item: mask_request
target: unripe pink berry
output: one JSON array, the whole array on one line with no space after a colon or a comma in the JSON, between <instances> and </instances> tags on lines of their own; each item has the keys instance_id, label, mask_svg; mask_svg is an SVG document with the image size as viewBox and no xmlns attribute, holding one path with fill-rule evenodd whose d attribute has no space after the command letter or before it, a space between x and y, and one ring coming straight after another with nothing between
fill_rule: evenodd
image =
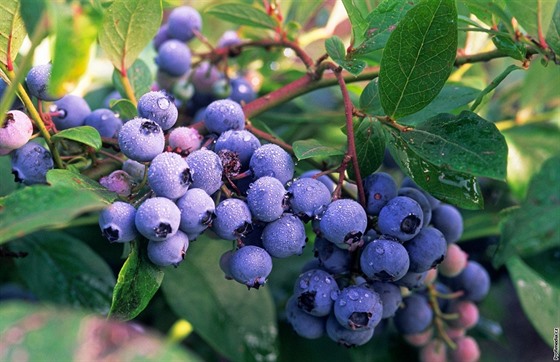
<instances>
[{"instance_id":1,"label":"unripe pink berry","mask_svg":"<svg viewBox=\"0 0 560 362\"><path fill-rule=\"evenodd\" d=\"M451 351L450 355L453 362L475 362L479 360L480 356L480 349L475 339L469 336L465 336L456 340L457 348Z\"/></svg>"},{"instance_id":2,"label":"unripe pink berry","mask_svg":"<svg viewBox=\"0 0 560 362\"><path fill-rule=\"evenodd\" d=\"M449 244L447 248L447 252L445 258L442 262L438 267L439 272L444 276L449 277L454 277L461 273L467 264L468 254L463 251L457 244Z\"/></svg>"}]
</instances>

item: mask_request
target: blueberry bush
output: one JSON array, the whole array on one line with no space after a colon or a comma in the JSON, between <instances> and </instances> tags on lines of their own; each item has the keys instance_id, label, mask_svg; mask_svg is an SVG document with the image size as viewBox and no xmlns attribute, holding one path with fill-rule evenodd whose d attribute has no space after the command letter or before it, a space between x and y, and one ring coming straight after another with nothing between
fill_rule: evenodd
<instances>
[{"instance_id":1,"label":"blueberry bush","mask_svg":"<svg viewBox=\"0 0 560 362\"><path fill-rule=\"evenodd\" d=\"M155 0L4 0L0 10L0 360L368 361L545 360L554 354L554 329L560 327L560 227L560 94L560 3L555 0L346 0L332 1L258 0L205 1Z\"/></svg>"}]
</instances>

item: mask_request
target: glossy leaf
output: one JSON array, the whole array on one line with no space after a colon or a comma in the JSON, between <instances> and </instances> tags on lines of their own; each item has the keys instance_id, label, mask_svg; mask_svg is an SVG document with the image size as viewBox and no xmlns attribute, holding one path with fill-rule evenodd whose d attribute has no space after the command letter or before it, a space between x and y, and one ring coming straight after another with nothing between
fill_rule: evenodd
<instances>
[{"instance_id":1,"label":"glossy leaf","mask_svg":"<svg viewBox=\"0 0 560 362\"><path fill-rule=\"evenodd\" d=\"M325 46L328 54L333 60L335 62L343 68L355 75L358 75L365 68L366 64L364 61L356 59L348 59L346 54L346 50L342 41L339 37L333 36L325 41ZM351 54L348 55L351 57Z\"/></svg>"},{"instance_id":2,"label":"glossy leaf","mask_svg":"<svg viewBox=\"0 0 560 362\"><path fill-rule=\"evenodd\" d=\"M5 197L0 199L0 245L12 239L30 234L35 231L64 226L78 216L85 213L99 210L105 207L106 203L95 193L87 190L79 190L69 186L58 185L52 186L36 185L20 189Z\"/></svg>"},{"instance_id":3,"label":"glossy leaf","mask_svg":"<svg viewBox=\"0 0 560 362\"><path fill-rule=\"evenodd\" d=\"M477 181L475 177L467 174L449 170L430 163L428 159L422 157L415 152L406 141L407 132L402 133L393 129L384 129L389 141L389 149L391 154L403 172L410 177L420 187L442 201L467 209L482 209L484 204L483 196Z\"/></svg>"},{"instance_id":4,"label":"glossy leaf","mask_svg":"<svg viewBox=\"0 0 560 362\"><path fill-rule=\"evenodd\" d=\"M129 120L137 116L138 114L137 108L130 100L126 99L120 99L118 100L110 100L110 106L111 110L118 114L121 119L125 120Z\"/></svg>"},{"instance_id":5,"label":"glossy leaf","mask_svg":"<svg viewBox=\"0 0 560 362\"><path fill-rule=\"evenodd\" d=\"M499 35L495 35L497 36L492 37L492 41L497 49L505 53L509 56L515 59L520 60L524 60L526 51L524 44L520 42L517 42L509 36Z\"/></svg>"},{"instance_id":6,"label":"glossy leaf","mask_svg":"<svg viewBox=\"0 0 560 362\"><path fill-rule=\"evenodd\" d=\"M93 148L93 149L98 150L102 147L102 142L101 137L98 131L94 128L90 126L78 126L80 127L69 128L61 131L52 136L52 140L66 139L81 143Z\"/></svg>"},{"instance_id":7,"label":"glossy leaf","mask_svg":"<svg viewBox=\"0 0 560 362\"><path fill-rule=\"evenodd\" d=\"M560 213L560 188L552 186L560 184L560 157L554 157L544 163L540 172L534 175L528 190L526 199L518 209L509 214L502 224L502 236L500 245L494 257L494 264L498 266L515 256L523 257L532 255L551 248L560 246L560 231L557 224L557 218Z\"/></svg>"},{"instance_id":8,"label":"glossy leaf","mask_svg":"<svg viewBox=\"0 0 560 362\"><path fill-rule=\"evenodd\" d=\"M550 284L526 264L519 257L514 257L507 263L507 267L524 311L533 326L543 339L549 346L553 347L554 343L552 336L552 331L560 325L560 317L558 313L558 302L560 299L560 289Z\"/></svg>"},{"instance_id":9,"label":"glossy leaf","mask_svg":"<svg viewBox=\"0 0 560 362\"><path fill-rule=\"evenodd\" d=\"M224 4L215 5L207 9L206 13L235 24L268 29L275 29L277 25L275 21L262 10L247 4L239 3L222 3Z\"/></svg>"},{"instance_id":10,"label":"glossy leaf","mask_svg":"<svg viewBox=\"0 0 560 362\"><path fill-rule=\"evenodd\" d=\"M496 13L496 8L503 9L505 6L505 0L494 0L490 1L486 0L467 0L464 2L468 5L468 9L482 21L488 25L492 26L496 24L497 20L495 19Z\"/></svg>"},{"instance_id":11,"label":"glossy leaf","mask_svg":"<svg viewBox=\"0 0 560 362\"><path fill-rule=\"evenodd\" d=\"M25 257L13 259L20 275L29 290L40 300L94 311L101 314L106 314L110 308L111 294L115 279L111 270L104 260L80 240L62 232L34 233L8 245L11 249L20 253L27 253Z\"/></svg>"},{"instance_id":12,"label":"glossy leaf","mask_svg":"<svg viewBox=\"0 0 560 362\"><path fill-rule=\"evenodd\" d=\"M473 175L505 180L508 154L507 145L503 136L494 124L485 120L474 113L467 111L463 111L457 116L450 114L440 114L418 124L416 128L400 134L403 139L414 152L434 165L445 169Z\"/></svg>"},{"instance_id":13,"label":"glossy leaf","mask_svg":"<svg viewBox=\"0 0 560 362\"><path fill-rule=\"evenodd\" d=\"M49 91L53 94L65 94L71 92L86 71L90 58L91 49L97 39L98 30L102 21L102 14L94 10L93 7L87 4L79 5L77 4L69 5L65 3L51 3L52 9L50 14L54 14L56 37L52 59L52 69L49 86Z\"/></svg>"},{"instance_id":14,"label":"glossy leaf","mask_svg":"<svg viewBox=\"0 0 560 362\"><path fill-rule=\"evenodd\" d=\"M376 171L381 166L384 156L386 143L381 124L375 119L369 117L362 119L358 125L354 124L354 130L357 158L361 176L364 177ZM350 177L354 178L355 175L353 167L349 172Z\"/></svg>"},{"instance_id":15,"label":"glossy leaf","mask_svg":"<svg viewBox=\"0 0 560 362\"><path fill-rule=\"evenodd\" d=\"M90 361L111 360L123 362L144 361L148 362L173 361L197 362L202 361L197 355L174 344L168 343L151 331L140 330L137 326L120 322L108 320L100 316L90 314L80 311L51 306L17 302L5 302L0 305L0 335L8 337L17 333L17 338L3 339L2 350L0 350L0 360L5 361L18 360L23 354L28 361L50 360L55 361Z\"/></svg>"},{"instance_id":16,"label":"glossy leaf","mask_svg":"<svg viewBox=\"0 0 560 362\"><path fill-rule=\"evenodd\" d=\"M228 248L228 243L201 236L192 244L186 254L184 262L176 269L170 268L166 270L166 276L162 286L165 297L172 310L180 317L186 319L193 325L194 329L208 344L225 357L233 361L252 360L262 360L267 356L277 355L276 346L277 331L275 309L269 286L264 286L257 290L247 290L246 286L231 280L226 280L218 262L220 257Z\"/></svg>"},{"instance_id":17,"label":"glossy leaf","mask_svg":"<svg viewBox=\"0 0 560 362\"><path fill-rule=\"evenodd\" d=\"M163 271L158 267L151 263L147 257L146 243L135 241L133 245L131 252L121 269L119 273L117 283L114 288L111 307L109 315L114 318L122 320L129 320L134 318L145 309L148 304L161 285L164 275Z\"/></svg>"},{"instance_id":18,"label":"glossy leaf","mask_svg":"<svg viewBox=\"0 0 560 362\"><path fill-rule=\"evenodd\" d=\"M43 26L47 29L44 30L49 30L48 27L53 26L49 23L45 22L40 24L41 18L42 20L43 13L47 12L49 1L47 0L17 0L21 4L20 8L20 12L26 28L28 34L30 35L34 34L37 26ZM44 35L46 36L47 32L45 31Z\"/></svg>"},{"instance_id":19,"label":"glossy leaf","mask_svg":"<svg viewBox=\"0 0 560 362\"><path fill-rule=\"evenodd\" d=\"M58 187L60 186L73 188L76 192L81 191L90 191L96 194L99 198L99 199L107 204L111 203L118 198L117 194L109 190L90 178L79 173L60 169L52 169L47 174L47 181L51 186Z\"/></svg>"},{"instance_id":20,"label":"glossy leaf","mask_svg":"<svg viewBox=\"0 0 560 362\"><path fill-rule=\"evenodd\" d=\"M338 147L328 146L321 142L315 139L311 139L307 140L298 140L293 143L293 148L295 156L299 160L316 157L325 157L338 155L342 155L346 152L342 147Z\"/></svg>"},{"instance_id":21,"label":"glossy leaf","mask_svg":"<svg viewBox=\"0 0 560 362\"><path fill-rule=\"evenodd\" d=\"M556 1L556 5L550 26L546 34L546 41L549 47L553 50L555 54L560 54L560 1Z\"/></svg>"},{"instance_id":22,"label":"glossy leaf","mask_svg":"<svg viewBox=\"0 0 560 362\"><path fill-rule=\"evenodd\" d=\"M20 14L20 2L17 0L3 0L0 6L0 62L6 66L10 65L11 66L17 55L26 35L26 31L23 20Z\"/></svg>"},{"instance_id":23,"label":"glossy leaf","mask_svg":"<svg viewBox=\"0 0 560 362\"><path fill-rule=\"evenodd\" d=\"M370 81L363 90L360 96L359 103L360 110L364 112L369 115L385 115L380 101L378 83L378 79L373 79L375 80Z\"/></svg>"},{"instance_id":24,"label":"glossy leaf","mask_svg":"<svg viewBox=\"0 0 560 362\"><path fill-rule=\"evenodd\" d=\"M130 67L140 53L152 39L160 27L163 12L162 7L161 0L115 0L106 10L104 16L102 26L99 33L99 43L116 69L123 73Z\"/></svg>"},{"instance_id":25,"label":"glossy leaf","mask_svg":"<svg viewBox=\"0 0 560 362\"><path fill-rule=\"evenodd\" d=\"M368 28L368 24L365 19L364 16L360 11L356 4L364 1L362 0L342 0L342 2L348 15L349 20L352 25L352 29L353 39L354 43L359 44L363 41L364 34L365 34Z\"/></svg>"},{"instance_id":26,"label":"glossy leaf","mask_svg":"<svg viewBox=\"0 0 560 362\"><path fill-rule=\"evenodd\" d=\"M146 63L140 59L136 59L132 65L127 70L127 76L134 91L134 94L137 100L144 94L150 91L153 82L153 78L150 70ZM119 70L115 69L112 76L112 83L120 94L124 97L126 97L126 92L123 85Z\"/></svg>"},{"instance_id":27,"label":"glossy leaf","mask_svg":"<svg viewBox=\"0 0 560 362\"><path fill-rule=\"evenodd\" d=\"M522 1L507 1L507 8L516 19L521 26L526 30L528 34L537 38L539 33L539 25L540 25L544 34L546 34L550 26L555 9L557 0L526 0Z\"/></svg>"},{"instance_id":28,"label":"glossy leaf","mask_svg":"<svg viewBox=\"0 0 560 362\"><path fill-rule=\"evenodd\" d=\"M454 0L429 0L421 3L409 10L388 39L383 54L379 79L381 102L386 114L393 118L400 118L418 111L428 105L442 89L452 69L457 49L457 14Z\"/></svg>"}]
</instances>

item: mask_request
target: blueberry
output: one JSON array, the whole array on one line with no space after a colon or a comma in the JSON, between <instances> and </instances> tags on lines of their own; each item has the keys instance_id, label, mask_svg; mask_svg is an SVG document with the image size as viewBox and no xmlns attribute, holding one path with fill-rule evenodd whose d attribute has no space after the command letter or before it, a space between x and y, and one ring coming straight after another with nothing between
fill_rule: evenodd
<instances>
[{"instance_id":1,"label":"blueberry","mask_svg":"<svg viewBox=\"0 0 560 362\"><path fill-rule=\"evenodd\" d=\"M119 201L116 201L102 210L99 216L99 223L103 236L111 242L128 242L134 240L138 234L135 224L136 209L131 205L127 203Z\"/></svg>"},{"instance_id":2,"label":"blueberry","mask_svg":"<svg viewBox=\"0 0 560 362\"><path fill-rule=\"evenodd\" d=\"M379 295L368 287L352 285L342 289L334 305L334 314L337 320L343 327L354 330L367 329L372 329L380 322L383 312L383 308Z\"/></svg>"},{"instance_id":3,"label":"blueberry","mask_svg":"<svg viewBox=\"0 0 560 362\"><path fill-rule=\"evenodd\" d=\"M378 221L378 228L381 233L392 236L403 242L409 240L419 233L423 223L423 213L419 204L411 198L404 196L397 196L389 201L380 211Z\"/></svg>"},{"instance_id":4,"label":"blueberry","mask_svg":"<svg viewBox=\"0 0 560 362\"><path fill-rule=\"evenodd\" d=\"M233 255L234 251L232 250L228 250L222 254L220 258L219 263L220 268L224 273L224 277L229 280L232 280L233 278L231 275L231 258Z\"/></svg>"},{"instance_id":5,"label":"blueberry","mask_svg":"<svg viewBox=\"0 0 560 362\"><path fill-rule=\"evenodd\" d=\"M16 95L15 99L12 104L9 108L13 110L16 110L23 111L25 108L23 104L20 99ZM0 78L0 98L2 98L6 89L9 85L3 80L5 79Z\"/></svg>"},{"instance_id":6,"label":"blueberry","mask_svg":"<svg viewBox=\"0 0 560 362\"><path fill-rule=\"evenodd\" d=\"M248 80L242 77L231 78L229 85L231 90L230 89L229 99L241 104L245 104L255 100L257 96L252 86Z\"/></svg>"},{"instance_id":7,"label":"blueberry","mask_svg":"<svg viewBox=\"0 0 560 362\"><path fill-rule=\"evenodd\" d=\"M189 240L187 235L181 231L177 231L175 234L162 241L149 240L147 250L148 257L153 264L160 266L167 266L172 265L176 267L183 261L186 252L189 246Z\"/></svg>"},{"instance_id":8,"label":"blueberry","mask_svg":"<svg viewBox=\"0 0 560 362\"><path fill-rule=\"evenodd\" d=\"M338 274L349 273L351 266L351 255L348 250L342 249L337 246L326 239L321 237L316 237L314 245L314 253L316 258L318 258L321 267L332 274Z\"/></svg>"},{"instance_id":9,"label":"blueberry","mask_svg":"<svg viewBox=\"0 0 560 362\"><path fill-rule=\"evenodd\" d=\"M117 170L112 172L108 175L103 177L99 180L99 183L110 191L114 192L122 196L130 196L134 185L134 182L132 178L129 174L122 170Z\"/></svg>"},{"instance_id":10,"label":"blueberry","mask_svg":"<svg viewBox=\"0 0 560 362\"><path fill-rule=\"evenodd\" d=\"M251 224L252 217L248 205L242 200L230 198L222 201L216 206L215 213L216 216L211 226L213 231L221 238L227 240L236 240L245 234L248 230Z\"/></svg>"},{"instance_id":11,"label":"blueberry","mask_svg":"<svg viewBox=\"0 0 560 362\"><path fill-rule=\"evenodd\" d=\"M196 188L200 188L207 192L210 196L218 190L219 190L223 183L222 178L223 167L219 157L216 153L204 148L195 151L191 153L186 157L186 161L190 170L192 181L192 187Z\"/></svg>"},{"instance_id":12,"label":"blueberry","mask_svg":"<svg viewBox=\"0 0 560 362\"><path fill-rule=\"evenodd\" d=\"M217 43L217 48L219 48L233 46L237 45L241 43L241 40L238 35L236 31L230 30L226 30L219 39Z\"/></svg>"},{"instance_id":13,"label":"blueberry","mask_svg":"<svg viewBox=\"0 0 560 362\"><path fill-rule=\"evenodd\" d=\"M200 93L213 93L213 88L215 83L223 79L224 75L216 66L207 61L203 61L191 72L190 76L190 80L196 91Z\"/></svg>"},{"instance_id":14,"label":"blueberry","mask_svg":"<svg viewBox=\"0 0 560 362\"><path fill-rule=\"evenodd\" d=\"M139 116L143 118L149 119L157 123L164 131L169 129L174 126L178 118L178 111L174 101L173 97L162 91L153 91L146 93L139 98L137 106Z\"/></svg>"},{"instance_id":15,"label":"blueberry","mask_svg":"<svg viewBox=\"0 0 560 362\"><path fill-rule=\"evenodd\" d=\"M328 315L332 309L334 300L338 298L339 289L335 280L328 272L318 269L312 269L301 274L296 280L294 286L294 294L298 301L298 306L307 313L319 317Z\"/></svg>"},{"instance_id":16,"label":"blueberry","mask_svg":"<svg viewBox=\"0 0 560 362\"><path fill-rule=\"evenodd\" d=\"M482 301L488 293L490 288L490 278L488 273L482 265L475 261L468 261L468 262L464 270L457 276L452 278L446 279L448 285L455 291L463 291L462 299L478 302Z\"/></svg>"},{"instance_id":17,"label":"blueberry","mask_svg":"<svg viewBox=\"0 0 560 362\"><path fill-rule=\"evenodd\" d=\"M178 207L169 199L162 197L155 197L146 200L139 206L136 214L135 221L136 228L142 235L151 240L158 241L162 241L172 236L177 232L180 223L181 213Z\"/></svg>"},{"instance_id":18,"label":"blueberry","mask_svg":"<svg viewBox=\"0 0 560 362\"><path fill-rule=\"evenodd\" d=\"M365 192L367 201L366 210L369 215L378 215L381 209L393 198L397 196L397 186L391 175L383 172L376 172L366 177L363 182Z\"/></svg>"},{"instance_id":19,"label":"blueberry","mask_svg":"<svg viewBox=\"0 0 560 362\"><path fill-rule=\"evenodd\" d=\"M348 348L356 346L360 346L367 343L372 339L375 329L373 328L365 329L353 330L346 328L339 323L334 315L330 315L327 319L326 326L326 332L330 339Z\"/></svg>"},{"instance_id":20,"label":"blueberry","mask_svg":"<svg viewBox=\"0 0 560 362\"><path fill-rule=\"evenodd\" d=\"M316 178L316 179L324 184L331 193L333 192L336 186L335 182L328 176L327 175L323 175ZM300 179L303 178L313 178L316 174L321 173L321 170L315 169L307 171L300 175Z\"/></svg>"},{"instance_id":21,"label":"blueberry","mask_svg":"<svg viewBox=\"0 0 560 362\"><path fill-rule=\"evenodd\" d=\"M391 240L382 239L378 239L372 241L365 246L360 257L360 265L363 272L369 279L389 282L397 280L403 277L407 272L409 268L409 257L405 247L399 243Z\"/></svg>"},{"instance_id":22,"label":"blueberry","mask_svg":"<svg viewBox=\"0 0 560 362\"><path fill-rule=\"evenodd\" d=\"M259 247L249 245L241 248L234 252L230 261L230 270L232 278L240 283L247 285L248 288L258 288L267 282L266 281L272 269L272 260L269 254L263 249Z\"/></svg>"},{"instance_id":23,"label":"blueberry","mask_svg":"<svg viewBox=\"0 0 560 362\"><path fill-rule=\"evenodd\" d=\"M411 290L420 289L425 287L425 281L429 272L413 273L415 272L407 272L403 277L394 282L396 284L405 287Z\"/></svg>"},{"instance_id":24,"label":"blueberry","mask_svg":"<svg viewBox=\"0 0 560 362\"><path fill-rule=\"evenodd\" d=\"M169 135L169 145L172 149L179 148L182 150L187 150L190 152L200 149L203 138L200 134L195 128L187 127L177 127L172 130Z\"/></svg>"},{"instance_id":25,"label":"blueberry","mask_svg":"<svg viewBox=\"0 0 560 362\"><path fill-rule=\"evenodd\" d=\"M167 21L168 28L167 32L169 37L185 42L186 41L190 41L195 35L195 31L200 32L202 25L202 18L197 10L188 6L181 6L172 10Z\"/></svg>"},{"instance_id":26,"label":"blueberry","mask_svg":"<svg viewBox=\"0 0 560 362\"><path fill-rule=\"evenodd\" d=\"M137 117L125 123L119 133L118 140L121 151L129 158L139 162L146 162L150 161L163 151L165 144L165 140L163 132L160 126L153 121L146 119Z\"/></svg>"},{"instance_id":27,"label":"blueberry","mask_svg":"<svg viewBox=\"0 0 560 362\"><path fill-rule=\"evenodd\" d=\"M307 240L304 226L300 219L291 214L285 214L280 218L267 224L262 233L262 240L265 250L272 256L278 258L283 258L295 255L301 255L305 246Z\"/></svg>"},{"instance_id":28,"label":"blueberry","mask_svg":"<svg viewBox=\"0 0 560 362\"><path fill-rule=\"evenodd\" d=\"M282 183L277 179L267 176L263 176L252 183L247 193L247 203L251 211L251 213L256 220L267 222L273 221L281 217L284 211L284 207L286 191Z\"/></svg>"},{"instance_id":29,"label":"blueberry","mask_svg":"<svg viewBox=\"0 0 560 362\"><path fill-rule=\"evenodd\" d=\"M309 178L299 178L292 183L288 188L289 198L289 204L294 214L309 219L320 214L331 201L331 194L327 187L321 182L315 179Z\"/></svg>"},{"instance_id":30,"label":"blueberry","mask_svg":"<svg viewBox=\"0 0 560 362\"><path fill-rule=\"evenodd\" d=\"M439 230L432 227L422 228L422 229L415 237L404 243L404 247L405 247L410 259L410 266L409 270L412 272L419 273L426 271L435 267L442 262L446 254L447 248L447 244L443 235Z\"/></svg>"},{"instance_id":31,"label":"blueberry","mask_svg":"<svg viewBox=\"0 0 560 362\"><path fill-rule=\"evenodd\" d=\"M277 145L273 144L265 144L256 149L251 157L249 166L252 171L255 178L258 178L264 176L271 176L277 178L284 184L291 180L292 180L295 166L291 157L289 154Z\"/></svg>"},{"instance_id":32,"label":"blueberry","mask_svg":"<svg viewBox=\"0 0 560 362\"><path fill-rule=\"evenodd\" d=\"M41 100L48 101L54 101L62 97L50 93L50 90L48 86L51 76L52 64L48 63L49 64L44 64L35 66L30 69L26 77L26 84L30 94L31 95Z\"/></svg>"},{"instance_id":33,"label":"blueberry","mask_svg":"<svg viewBox=\"0 0 560 362\"><path fill-rule=\"evenodd\" d=\"M91 109L85 100L81 97L69 94L54 102L50 109L51 112L59 112L59 116L53 116L52 119L58 130L63 130L84 125L86 117L91 114Z\"/></svg>"},{"instance_id":34,"label":"blueberry","mask_svg":"<svg viewBox=\"0 0 560 362\"><path fill-rule=\"evenodd\" d=\"M109 109L104 108L100 108L95 110L88 115L84 120L85 125L93 127L98 130L101 137L112 138L117 138L119 132L123 126L123 122L114 112Z\"/></svg>"},{"instance_id":35,"label":"blueberry","mask_svg":"<svg viewBox=\"0 0 560 362\"><path fill-rule=\"evenodd\" d=\"M416 201L420 206L422 210L423 214L423 226L426 226L430 224L432 216L432 208L430 203L425 195L427 195L420 190L410 187L401 187L398 191L398 196L405 196L410 198Z\"/></svg>"},{"instance_id":36,"label":"blueberry","mask_svg":"<svg viewBox=\"0 0 560 362\"><path fill-rule=\"evenodd\" d=\"M432 211L432 222L433 226L441 231L448 243L455 243L461 238L463 231L463 222L462 215L456 207L446 204L441 204Z\"/></svg>"},{"instance_id":37,"label":"blueberry","mask_svg":"<svg viewBox=\"0 0 560 362\"><path fill-rule=\"evenodd\" d=\"M315 317L303 311L298 305L297 297L291 296L288 300L285 307L286 317L288 321L296 333L300 336L309 339L316 339L321 337L325 332L325 328L326 319L321 317Z\"/></svg>"},{"instance_id":38,"label":"blueberry","mask_svg":"<svg viewBox=\"0 0 560 362\"><path fill-rule=\"evenodd\" d=\"M170 39L171 39L168 34L168 24L164 24L162 25L161 25L157 32L152 41L152 44L155 50L158 51L161 45L166 41Z\"/></svg>"},{"instance_id":39,"label":"blueberry","mask_svg":"<svg viewBox=\"0 0 560 362\"><path fill-rule=\"evenodd\" d=\"M251 133L245 130L228 130L221 134L216 141L214 148L215 152L217 153L222 150L229 150L235 152L238 156L243 169L247 169L249 165L249 162L255 150L261 146L260 141Z\"/></svg>"},{"instance_id":40,"label":"blueberry","mask_svg":"<svg viewBox=\"0 0 560 362\"><path fill-rule=\"evenodd\" d=\"M176 201L177 205L181 211L181 216L180 229L188 234L197 234L202 232L207 229L212 222L214 218L215 205L212 199L204 190L196 188L190 188L183 196Z\"/></svg>"},{"instance_id":41,"label":"blueberry","mask_svg":"<svg viewBox=\"0 0 560 362\"><path fill-rule=\"evenodd\" d=\"M47 182L46 177L47 171L55 166L50 152L42 146L33 142L29 142L21 147L11 152L11 158L12 172L14 175L16 182L20 182L26 185L41 184L46 184Z\"/></svg>"},{"instance_id":42,"label":"blueberry","mask_svg":"<svg viewBox=\"0 0 560 362\"><path fill-rule=\"evenodd\" d=\"M182 42L174 39L170 39L161 44L158 50L158 55L154 58L159 70L172 77L179 77L187 73L191 67L191 50Z\"/></svg>"},{"instance_id":43,"label":"blueberry","mask_svg":"<svg viewBox=\"0 0 560 362\"><path fill-rule=\"evenodd\" d=\"M27 143L31 137L33 132L33 125L29 117L24 113L18 110L11 110L6 113L5 121L2 127L0 127L0 148L10 150L16 149L21 147Z\"/></svg>"},{"instance_id":44,"label":"blueberry","mask_svg":"<svg viewBox=\"0 0 560 362\"><path fill-rule=\"evenodd\" d=\"M376 281L371 283L371 288L380 296L381 302L383 306L383 310L382 319L393 317L395 313L399 307L402 301L402 297L400 289L398 286L392 283Z\"/></svg>"},{"instance_id":45,"label":"blueberry","mask_svg":"<svg viewBox=\"0 0 560 362\"><path fill-rule=\"evenodd\" d=\"M242 130L245 126L245 116L241 107L239 104L231 100L225 99L214 101L207 106L205 113L205 126L209 132L219 134L228 130Z\"/></svg>"},{"instance_id":46,"label":"blueberry","mask_svg":"<svg viewBox=\"0 0 560 362\"><path fill-rule=\"evenodd\" d=\"M186 161L179 154L168 152L163 152L155 157L149 166L147 179L150 186L157 196L162 196L174 200L184 195L191 184L191 175Z\"/></svg>"},{"instance_id":47,"label":"blueberry","mask_svg":"<svg viewBox=\"0 0 560 362\"><path fill-rule=\"evenodd\" d=\"M332 202L328 205L324 214L322 215L319 226L323 237L334 243L339 245L350 244L360 240L367 226L367 216L365 211L360 204L353 200L349 199L340 199Z\"/></svg>"},{"instance_id":48,"label":"blueberry","mask_svg":"<svg viewBox=\"0 0 560 362\"><path fill-rule=\"evenodd\" d=\"M432 210L438 206L441 202L437 199L422 189L409 177L405 177L402 182L401 184L401 188L408 187L414 188L417 189L423 193L424 195L428 200L432 209Z\"/></svg>"},{"instance_id":49,"label":"blueberry","mask_svg":"<svg viewBox=\"0 0 560 362\"><path fill-rule=\"evenodd\" d=\"M419 333L424 331L431 325L433 318L433 311L426 298L419 294L412 294L404 298L403 297L402 307L397 310L393 319L395 326L400 333L406 335Z\"/></svg>"},{"instance_id":50,"label":"blueberry","mask_svg":"<svg viewBox=\"0 0 560 362\"><path fill-rule=\"evenodd\" d=\"M122 170L129 174L134 181L138 183L142 181L146 170L146 166L143 164L139 162L132 160L128 159L130 160L127 160L123 163Z\"/></svg>"}]
</instances>

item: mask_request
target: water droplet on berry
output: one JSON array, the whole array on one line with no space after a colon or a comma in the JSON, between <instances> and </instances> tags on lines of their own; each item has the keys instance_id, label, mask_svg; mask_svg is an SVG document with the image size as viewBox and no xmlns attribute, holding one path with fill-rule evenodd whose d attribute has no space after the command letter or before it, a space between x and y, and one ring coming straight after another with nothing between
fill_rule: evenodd
<instances>
[{"instance_id":1,"label":"water droplet on berry","mask_svg":"<svg viewBox=\"0 0 560 362\"><path fill-rule=\"evenodd\" d=\"M346 305L346 301L343 299L342 298L339 302L340 307L341 306L345 306Z\"/></svg>"},{"instance_id":2,"label":"water droplet on berry","mask_svg":"<svg viewBox=\"0 0 560 362\"><path fill-rule=\"evenodd\" d=\"M165 97L162 97L158 99L157 102L158 107L163 110L167 110L170 106L170 102L169 99Z\"/></svg>"},{"instance_id":3,"label":"water droplet on berry","mask_svg":"<svg viewBox=\"0 0 560 362\"><path fill-rule=\"evenodd\" d=\"M357 291L352 290L348 292L348 298L351 300L355 301L359 299L359 295Z\"/></svg>"}]
</instances>

